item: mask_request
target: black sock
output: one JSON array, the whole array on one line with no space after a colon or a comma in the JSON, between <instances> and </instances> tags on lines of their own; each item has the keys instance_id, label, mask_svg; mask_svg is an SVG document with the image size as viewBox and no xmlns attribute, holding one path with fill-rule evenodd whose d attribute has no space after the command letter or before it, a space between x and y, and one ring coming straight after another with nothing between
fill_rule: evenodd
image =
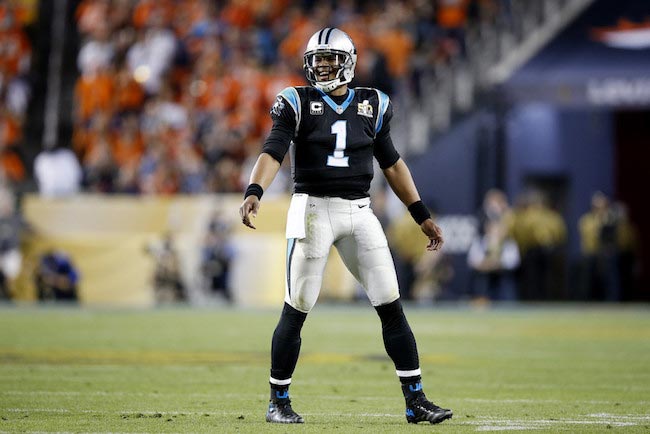
<instances>
[{"instance_id":1,"label":"black sock","mask_svg":"<svg viewBox=\"0 0 650 434\"><path fill-rule=\"evenodd\" d=\"M300 332L306 318L307 314L297 310L285 303L282 314L274 332L272 341L271 362L271 377L278 380L283 380L290 379L296 366L299 355L301 344Z\"/></svg>"},{"instance_id":2,"label":"black sock","mask_svg":"<svg viewBox=\"0 0 650 434\"><path fill-rule=\"evenodd\" d=\"M285 402L289 400L289 394L288 390L290 385L277 385L270 382L270 399L272 402L279 403Z\"/></svg>"},{"instance_id":3,"label":"black sock","mask_svg":"<svg viewBox=\"0 0 650 434\"><path fill-rule=\"evenodd\" d=\"M376 310L381 320L383 339L386 351L394 363L397 371L410 371L419 369L419 360L416 341L405 316L399 299L389 304L375 307Z\"/></svg>"},{"instance_id":4,"label":"black sock","mask_svg":"<svg viewBox=\"0 0 650 434\"><path fill-rule=\"evenodd\" d=\"M400 377L402 391L407 402L411 401L421 396L424 396L421 379L419 375L412 377Z\"/></svg>"}]
</instances>

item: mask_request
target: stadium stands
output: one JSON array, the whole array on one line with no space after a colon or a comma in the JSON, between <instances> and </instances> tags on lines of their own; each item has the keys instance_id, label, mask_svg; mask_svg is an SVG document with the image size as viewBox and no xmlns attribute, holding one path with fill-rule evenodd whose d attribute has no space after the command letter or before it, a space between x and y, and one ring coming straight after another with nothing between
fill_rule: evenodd
<instances>
[{"instance_id":1,"label":"stadium stands","mask_svg":"<svg viewBox=\"0 0 650 434\"><path fill-rule=\"evenodd\" d=\"M80 73L75 88L74 134L72 143L86 171L85 188L90 191L164 194L241 191L250 157L256 154L270 123L266 112L277 92L287 86L304 84L301 59L303 41L324 23L345 29L357 43L360 56L355 85L374 85L386 90L403 111L396 121L397 142L405 155L424 151L429 144L429 132L448 128L454 112L472 108L475 76L487 63L499 60L498 38L516 43L517 34L543 21L545 9L524 8L522 1L468 0L428 2L418 1L387 2L383 8L364 1L301 3L284 0L248 2L227 1L219 5L203 0L167 1L133 0L82 0L74 14L81 41L77 62Z\"/></svg>"},{"instance_id":2,"label":"stadium stands","mask_svg":"<svg viewBox=\"0 0 650 434\"><path fill-rule=\"evenodd\" d=\"M32 45L25 28L32 18L28 9L12 2L1 2L0 7L0 163L2 183L13 184L24 180L27 173L22 157L21 146L25 121L30 95L31 88L28 78L32 53Z\"/></svg>"},{"instance_id":3,"label":"stadium stands","mask_svg":"<svg viewBox=\"0 0 650 434\"><path fill-rule=\"evenodd\" d=\"M244 2L233 0L216 3L204 0L83 0L67 3L72 10L75 41L66 36L62 52L76 47L77 76L63 64L60 105L45 108L58 111L54 121L60 123L58 144L67 146L70 141L84 168L84 190L108 193L188 193L241 191L250 156L255 155L270 125L267 110L278 91L287 86L305 84L301 61L302 43L316 28L324 25L339 26L353 36L360 54L355 85L377 86L387 92L400 109L394 123L395 140L404 156L423 152L430 145L431 134L447 130L455 114L470 111L487 67L500 61L504 53L571 0L547 0L532 8L522 0L440 0L432 2L409 0L381 4L357 0L333 2L298 2L283 0ZM2 175L15 184L30 176L31 160L45 144L34 132L27 141L22 136L33 81L50 89L58 85L45 67L37 71L41 76L28 79L33 44L24 28L33 19L38 2L2 2L2 91L0 127ZM48 114L34 109L29 121L38 132ZM40 25L38 39L52 39L46 26ZM40 43L37 55L46 58L50 48ZM22 4L32 4L31 11Z\"/></svg>"}]
</instances>

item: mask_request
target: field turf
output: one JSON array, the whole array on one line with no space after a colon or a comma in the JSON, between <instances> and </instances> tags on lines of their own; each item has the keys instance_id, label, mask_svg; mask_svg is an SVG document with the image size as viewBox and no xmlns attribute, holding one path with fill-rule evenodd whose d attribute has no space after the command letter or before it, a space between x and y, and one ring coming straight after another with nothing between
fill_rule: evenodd
<instances>
[{"instance_id":1,"label":"field turf","mask_svg":"<svg viewBox=\"0 0 650 434\"><path fill-rule=\"evenodd\" d=\"M650 433L650 309L646 306L552 305L476 310L466 307L441 308L406 306L405 310L418 340L425 391L434 402L454 410L454 418L438 426L406 424L403 400L393 366L384 354L378 319L370 305L333 306L321 304L310 315L303 330L302 352L291 390L294 407L307 421L301 426L270 425L264 421L268 392L270 338L281 308L268 310L181 307L144 310L102 310L68 307L0 307L0 432L78 432L359 433L522 431L587 433L612 431Z\"/></svg>"}]
</instances>

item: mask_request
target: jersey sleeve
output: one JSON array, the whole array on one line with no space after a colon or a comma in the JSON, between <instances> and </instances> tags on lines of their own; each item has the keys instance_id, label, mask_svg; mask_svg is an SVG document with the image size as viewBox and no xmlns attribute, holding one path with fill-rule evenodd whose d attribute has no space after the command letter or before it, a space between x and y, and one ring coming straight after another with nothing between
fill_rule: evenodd
<instances>
[{"instance_id":1,"label":"jersey sleeve","mask_svg":"<svg viewBox=\"0 0 650 434\"><path fill-rule=\"evenodd\" d=\"M272 128L263 145L262 152L268 154L281 164L294 136L300 120L300 100L297 91L293 88L287 88L278 94L275 102L271 108L270 113L273 123Z\"/></svg>"},{"instance_id":2,"label":"jersey sleeve","mask_svg":"<svg viewBox=\"0 0 650 434\"><path fill-rule=\"evenodd\" d=\"M392 166L399 160L400 156L393 144L390 134L390 121L393 115L393 108L388 96L378 91L379 95L379 110L375 128L376 128L376 135L374 145L374 156L378 162L381 169L385 169Z\"/></svg>"}]
</instances>

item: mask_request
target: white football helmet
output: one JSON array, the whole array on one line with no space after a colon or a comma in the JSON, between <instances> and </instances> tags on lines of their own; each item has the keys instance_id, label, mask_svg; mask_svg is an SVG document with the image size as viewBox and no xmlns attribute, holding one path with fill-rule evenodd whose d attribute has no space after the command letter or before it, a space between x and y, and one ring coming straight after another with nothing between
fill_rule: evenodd
<instances>
[{"instance_id":1,"label":"white football helmet","mask_svg":"<svg viewBox=\"0 0 650 434\"><path fill-rule=\"evenodd\" d=\"M311 85L328 93L339 87L352 81L357 59L357 54L356 49L350 37L344 32L336 28L325 28L315 33L309 40L304 55L304 68L306 76ZM336 76L334 79L325 81L318 81L317 62L317 56L332 56L335 64Z\"/></svg>"}]
</instances>

